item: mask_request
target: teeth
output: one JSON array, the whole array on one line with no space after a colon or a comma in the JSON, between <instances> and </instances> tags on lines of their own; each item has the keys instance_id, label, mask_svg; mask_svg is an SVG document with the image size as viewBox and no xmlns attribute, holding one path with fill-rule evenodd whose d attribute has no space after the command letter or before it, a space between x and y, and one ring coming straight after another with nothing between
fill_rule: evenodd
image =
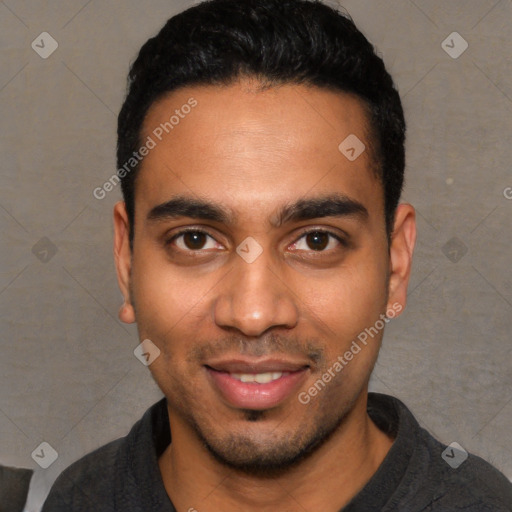
<instances>
[{"instance_id":1,"label":"teeth","mask_svg":"<svg viewBox=\"0 0 512 512\"><path fill-rule=\"evenodd\" d=\"M284 375L288 375L288 372L265 372L267 373L253 374L231 373L232 377L245 383L256 383L263 384L271 382L280 378Z\"/></svg>"}]
</instances>

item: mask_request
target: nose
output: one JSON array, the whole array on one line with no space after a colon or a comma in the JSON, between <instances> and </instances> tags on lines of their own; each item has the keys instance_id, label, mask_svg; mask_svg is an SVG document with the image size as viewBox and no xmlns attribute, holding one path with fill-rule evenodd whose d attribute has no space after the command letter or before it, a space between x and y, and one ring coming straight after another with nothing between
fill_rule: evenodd
<instances>
[{"instance_id":1,"label":"nose","mask_svg":"<svg viewBox=\"0 0 512 512\"><path fill-rule=\"evenodd\" d=\"M226 275L218 289L218 295L215 301L213 314L216 323L219 327L236 329L247 336L259 336L269 329L277 327L286 328L293 328L298 322L298 310L293 292L285 283L284 276L279 275L279 265L272 261L264 251L256 260L249 263L237 255L235 256L234 269Z\"/></svg>"}]
</instances>

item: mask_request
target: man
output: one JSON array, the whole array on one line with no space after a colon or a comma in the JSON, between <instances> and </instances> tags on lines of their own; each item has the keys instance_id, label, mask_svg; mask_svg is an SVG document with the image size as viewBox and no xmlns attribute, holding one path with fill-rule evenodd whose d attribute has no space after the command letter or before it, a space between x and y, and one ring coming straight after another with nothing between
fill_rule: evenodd
<instances>
[{"instance_id":1,"label":"man","mask_svg":"<svg viewBox=\"0 0 512 512\"><path fill-rule=\"evenodd\" d=\"M304 0L214 0L196 6L170 19L158 35L144 45L130 72L129 91L118 120L118 165L124 198L114 209L115 240L114 250L119 282L125 301L119 316L126 323L137 322L141 342L140 351L166 398L154 405L126 436L79 460L58 478L43 511L326 511L511 511L512 487L502 474L478 457L444 446L422 429L405 406L393 397L368 393L368 381L377 357L385 325L404 309L415 237L414 209L409 204L398 204L403 183L405 125L399 96L380 58L352 21L321 3Z\"/></svg>"}]
</instances>

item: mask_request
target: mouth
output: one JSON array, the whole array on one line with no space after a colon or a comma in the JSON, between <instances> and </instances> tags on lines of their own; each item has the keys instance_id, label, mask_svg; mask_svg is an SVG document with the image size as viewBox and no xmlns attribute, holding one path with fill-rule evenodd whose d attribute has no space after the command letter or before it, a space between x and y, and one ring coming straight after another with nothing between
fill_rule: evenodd
<instances>
[{"instance_id":1,"label":"mouth","mask_svg":"<svg viewBox=\"0 0 512 512\"><path fill-rule=\"evenodd\" d=\"M300 362L280 360L249 361L237 359L239 360L219 361L204 365L213 389L232 407L243 409L262 410L275 407L285 401L306 379L310 365Z\"/></svg>"}]
</instances>

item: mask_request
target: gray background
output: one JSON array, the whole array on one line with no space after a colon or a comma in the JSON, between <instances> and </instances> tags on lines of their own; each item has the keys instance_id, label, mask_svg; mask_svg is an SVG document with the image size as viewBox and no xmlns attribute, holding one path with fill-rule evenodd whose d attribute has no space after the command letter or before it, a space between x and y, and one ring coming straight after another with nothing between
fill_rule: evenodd
<instances>
[{"instance_id":1,"label":"gray background","mask_svg":"<svg viewBox=\"0 0 512 512\"><path fill-rule=\"evenodd\" d=\"M141 44L161 27L167 18L190 5L192 1L5 0L0 3L1 76L0 95L2 145L0 203L1 256L0 267L0 296L2 331L0 366L0 463L36 469L28 511L35 510L59 472L83 454L127 432L130 427L160 395L146 368L132 354L139 341L135 329L116 320L121 297L116 284L112 253L111 209L121 192L117 189L98 201L91 193L115 172L116 115L122 103L128 67ZM381 53L400 90L408 122L408 175L404 199L417 206L419 234L407 312L389 325L371 389L399 396L414 412L422 424L446 444L455 441L494 464L512 480L512 452L511 447L512 393L510 332L512 325L511 220L512 188L512 84L512 0L392 0L388 1L352 0L341 3ZM42 59L30 46L43 30L49 32L60 46L48 59ZM58 452L58 459L44 471L30 456L43 440ZM441 47L444 40L455 30L468 42L468 49L455 60ZM445 44L458 50L461 44L449 38Z\"/></svg>"}]
</instances>

